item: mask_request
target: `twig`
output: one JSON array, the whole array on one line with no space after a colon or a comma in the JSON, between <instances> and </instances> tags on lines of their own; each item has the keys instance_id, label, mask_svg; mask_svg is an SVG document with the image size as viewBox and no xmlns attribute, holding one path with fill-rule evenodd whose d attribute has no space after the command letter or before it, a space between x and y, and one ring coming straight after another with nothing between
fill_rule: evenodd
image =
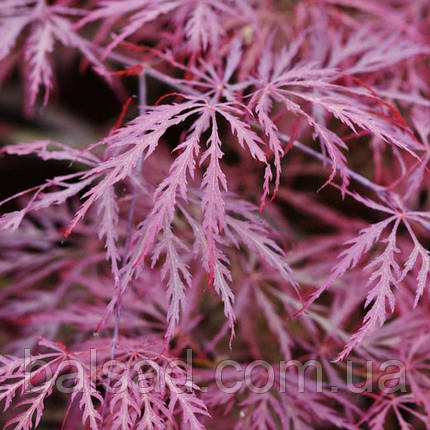
<instances>
[{"instance_id":1,"label":"twig","mask_svg":"<svg viewBox=\"0 0 430 430\"><path fill-rule=\"evenodd\" d=\"M137 184L133 184L133 195L129 209L126 230L126 234L123 257L121 263L123 267L126 263L130 249L133 223L135 215L137 199L139 192L139 188ZM117 345L118 345L120 321L121 320L122 298L124 289L117 285L117 298L115 306L115 320L112 338L111 353L111 362L115 359ZM139 77L139 106L140 114L144 114L144 107L147 102L146 71L143 71ZM111 382L111 373L109 372L105 396L105 400L103 407L102 419L104 419L104 407L108 395ZM135 170L137 176L140 177L142 172L142 157L139 157Z\"/></svg>"}]
</instances>

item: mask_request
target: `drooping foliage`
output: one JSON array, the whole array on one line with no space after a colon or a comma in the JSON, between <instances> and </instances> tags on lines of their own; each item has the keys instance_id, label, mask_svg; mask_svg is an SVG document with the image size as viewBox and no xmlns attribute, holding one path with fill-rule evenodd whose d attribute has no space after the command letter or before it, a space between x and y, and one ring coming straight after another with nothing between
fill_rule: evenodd
<instances>
[{"instance_id":1,"label":"drooping foliage","mask_svg":"<svg viewBox=\"0 0 430 430\"><path fill-rule=\"evenodd\" d=\"M429 428L430 390L426 357L429 337L430 229L429 163L430 157L430 6L427 0L302 0L298 1L210 0L3 0L0 5L0 65L1 103L8 102L12 91L22 98L22 122L6 124L1 160L28 160L48 166L44 178L26 187L3 185L0 224L0 318L10 330L4 330L4 355L0 356L0 399L6 412L5 428L30 429L51 418L57 427L102 429L229 428L235 429L362 428ZM90 103L103 113L106 108L99 94L110 93L123 108L101 126L81 113L65 121L61 91L71 85L84 106ZM102 88L94 101L79 82L90 77ZM24 124L42 124L32 140L15 131ZM63 406L62 418L49 412L52 399ZM65 68L75 70L75 81L66 82ZM61 166L61 173L50 174L49 166ZM369 365L380 366L369 376ZM314 371L300 373L310 365Z\"/></svg>"}]
</instances>

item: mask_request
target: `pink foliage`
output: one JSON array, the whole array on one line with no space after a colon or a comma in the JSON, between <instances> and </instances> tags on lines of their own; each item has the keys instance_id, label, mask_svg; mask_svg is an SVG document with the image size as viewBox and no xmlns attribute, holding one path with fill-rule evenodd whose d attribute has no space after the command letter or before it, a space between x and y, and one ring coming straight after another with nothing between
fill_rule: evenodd
<instances>
[{"instance_id":1,"label":"pink foliage","mask_svg":"<svg viewBox=\"0 0 430 430\"><path fill-rule=\"evenodd\" d=\"M7 415L4 428L31 429L50 418L50 399L61 404L63 419L54 414L55 425L67 429L227 429L429 428L430 424L429 326L430 242L430 6L427 0L307 0L278 2L270 0L3 0L0 4L0 85L13 88L16 69L22 70L24 118L55 118L55 83L62 78L61 63L74 68L70 55L78 55L81 71L96 73L102 86L121 100L131 91L122 111L101 130L84 119L93 132L82 139L80 122L72 121L73 136L63 140L54 130L29 142L13 137L0 149L3 159L36 159L65 166L64 172L13 194L6 185L0 220L0 319L10 328L0 360L0 398ZM379 367L369 377L369 364ZM42 94L44 113L37 101ZM87 94L78 93L84 105ZM310 363L313 371L301 373Z\"/></svg>"}]
</instances>

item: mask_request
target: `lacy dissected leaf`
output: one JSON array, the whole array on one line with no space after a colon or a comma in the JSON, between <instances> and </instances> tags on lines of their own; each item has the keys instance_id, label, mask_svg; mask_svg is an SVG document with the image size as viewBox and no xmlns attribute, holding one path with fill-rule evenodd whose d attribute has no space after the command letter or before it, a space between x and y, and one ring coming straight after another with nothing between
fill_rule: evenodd
<instances>
[{"instance_id":1,"label":"lacy dissected leaf","mask_svg":"<svg viewBox=\"0 0 430 430\"><path fill-rule=\"evenodd\" d=\"M120 260L120 251L118 248L118 240L119 236L118 227L119 218L118 211L118 206L114 189L110 187L103 195L99 202L98 211L98 215L100 216L99 239L105 239L106 254L112 265L112 271L117 281L119 280L119 268L118 263Z\"/></svg>"},{"instance_id":2,"label":"lacy dissected leaf","mask_svg":"<svg viewBox=\"0 0 430 430\"><path fill-rule=\"evenodd\" d=\"M342 33L338 33L335 38L328 63L328 67L340 67L343 73L347 74L366 73L378 71L392 66L402 61L416 56L422 54L429 54L429 48L422 44L409 40L401 35L390 32L384 33L373 32L371 27L367 28L365 27L357 30L347 37L345 41L342 41ZM351 60L356 57L356 61Z\"/></svg>"},{"instance_id":3,"label":"lacy dissected leaf","mask_svg":"<svg viewBox=\"0 0 430 430\"><path fill-rule=\"evenodd\" d=\"M39 345L49 350L49 352L25 358L9 357L2 359L3 365L0 374L2 385L0 401L5 401L5 409L9 408L12 400L16 395L22 399L15 407L25 410L8 421L6 427L13 425L15 429L27 430L38 426L43 413L45 399L51 395L56 387L57 378L68 371L70 367L70 359L73 358L78 364L79 368L76 373L68 377L76 380L78 387L82 388L81 393L74 389L71 395L71 401L80 396L79 406L82 410L82 423L89 425L92 430L98 430L101 420L101 416L94 405L93 398L102 403L103 399L96 389L90 375L86 364L79 360L78 356L69 356L64 346L41 338ZM28 366L34 367L40 363L35 369L31 370L30 380L28 373Z\"/></svg>"},{"instance_id":4,"label":"lacy dissected leaf","mask_svg":"<svg viewBox=\"0 0 430 430\"><path fill-rule=\"evenodd\" d=\"M362 342L370 332L383 325L386 320L386 309L393 313L395 305L395 297L393 293L393 288L400 288L400 283L415 266L420 262L416 277L417 282L416 287L415 306L429 283L429 253L420 243L410 223L413 221L425 226L429 217L428 213L408 211L404 213L355 194L351 195L370 208L391 215L384 220L365 228L360 231L359 236L346 242L347 248L338 255L340 261L333 267L331 275L308 300L302 310L306 308L312 303L328 288L347 272L355 268L365 254L367 254L379 240L385 229L390 225L391 231L385 240L386 244L384 251L373 259L364 269L368 274L368 285L369 289L364 306L369 308L363 320L364 324L352 337L338 357L338 359L342 359L350 353L352 349ZM400 222L405 225L413 244L412 252L406 260L399 262L399 250L396 243Z\"/></svg>"},{"instance_id":5,"label":"lacy dissected leaf","mask_svg":"<svg viewBox=\"0 0 430 430\"><path fill-rule=\"evenodd\" d=\"M49 5L43 0L29 2L10 2L10 7L6 6L0 9L0 34L5 41L0 50L0 61L4 60L11 53L11 49L16 45L18 38L28 25L29 33L24 46L24 60L28 85L28 109L32 109L42 86L45 92L44 99L46 104L53 86L53 74L50 59L56 40L60 41L62 45L77 49L99 72L104 74L105 68L92 51L88 42L74 31L70 18L85 13L75 9L61 6Z\"/></svg>"},{"instance_id":6,"label":"lacy dissected leaf","mask_svg":"<svg viewBox=\"0 0 430 430\"><path fill-rule=\"evenodd\" d=\"M208 0L196 2L192 0L127 0L120 3L113 0L100 0L98 8L93 11L81 21L80 26L92 21L115 18L115 21L125 18L127 23L120 29L119 33L107 47L107 52L111 51L121 42L140 30L149 23L163 19L167 15L173 15L175 24L184 28L185 41L189 50L194 53L207 50L209 46L214 49L219 45L219 41L225 32L223 19L234 17L243 21L252 17L252 9L245 2L236 0L224 0L220 1Z\"/></svg>"},{"instance_id":7,"label":"lacy dissected leaf","mask_svg":"<svg viewBox=\"0 0 430 430\"><path fill-rule=\"evenodd\" d=\"M226 223L228 227L228 236L232 243L237 246L239 242L244 244L259 255L264 264L276 271L281 277L285 281L297 288L297 283L294 279L292 270L287 261L284 250L270 237L271 233L271 229L267 223L256 213L256 209L253 205L243 201L233 201L231 198L227 200L227 209L233 214L226 216ZM242 219L238 218L237 216L244 218Z\"/></svg>"},{"instance_id":8,"label":"lacy dissected leaf","mask_svg":"<svg viewBox=\"0 0 430 430\"><path fill-rule=\"evenodd\" d=\"M165 253L165 260L162 271L162 276L168 280L167 292L169 299L169 306L167 315L168 323L166 334L167 339L173 337L175 329L178 324L180 311L185 305L185 288L191 284L191 275L186 265L183 261L178 250L187 251L184 243L172 233L170 225L166 223L164 227L162 236L154 251L152 260L154 265L158 259L161 252Z\"/></svg>"},{"instance_id":9,"label":"lacy dissected leaf","mask_svg":"<svg viewBox=\"0 0 430 430\"><path fill-rule=\"evenodd\" d=\"M362 342L365 336L376 328L382 326L386 319L386 307L392 314L395 306L395 300L392 288L398 286L399 271L399 267L395 259L395 253L400 252L396 246L396 236L398 225L398 221L396 221L387 240L387 245L384 251L367 266L367 269L373 269L369 278L368 284L371 288L366 298L365 307L371 305L364 318L363 325L358 332L354 334L342 352L339 354L338 359L342 360L357 345Z\"/></svg>"},{"instance_id":10,"label":"lacy dissected leaf","mask_svg":"<svg viewBox=\"0 0 430 430\"><path fill-rule=\"evenodd\" d=\"M289 49L284 49L276 54L268 46L259 63L258 74L254 81L256 88L250 100L249 107L255 111L258 120L269 141L269 146L273 154L276 172L275 181L275 191L279 188L280 172L280 161L285 152L279 137L278 129L272 118L273 102L278 103L288 112L305 120L313 131L314 139L318 137L323 153L326 153L331 161L331 173L325 185L331 183L338 171L342 180L342 189L344 193L349 183L349 177L346 159L343 151L349 149L343 139L326 126L324 117L308 111L307 104L311 105L314 110L318 108L338 119L347 126L356 134L361 130L366 130L381 139L409 153L418 158L414 151L418 146L412 137L403 130L404 124L400 124L398 118L392 119L375 111L374 104L381 101L375 100L372 93L367 94L362 91L355 91L347 87L332 83L341 76L341 72L333 68L320 68L317 64L294 61L303 40L303 36L291 43ZM265 195L268 194L268 183L272 177L271 170L267 168L265 178Z\"/></svg>"}]
</instances>

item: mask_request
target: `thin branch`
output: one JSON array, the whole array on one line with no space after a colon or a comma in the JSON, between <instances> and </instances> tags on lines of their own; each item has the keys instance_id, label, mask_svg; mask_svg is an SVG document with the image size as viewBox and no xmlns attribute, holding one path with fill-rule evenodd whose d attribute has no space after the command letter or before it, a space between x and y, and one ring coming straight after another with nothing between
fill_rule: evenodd
<instances>
[{"instance_id":1,"label":"thin branch","mask_svg":"<svg viewBox=\"0 0 430 430\"><path fill-rule=\"evenodd\" d=\"M123 266L125 265L129 254L131 242L132 230L135 215L137 199L139 192L139 184L133 183L132 198L129 209L127 223L123 257L121 264ZM117 285L117 298L115 306L115 320L112 338L111 353L111 361L115 359L117 345L118 345L120 321L121 320L122 298L124 289ZM143 71L139 76L139 113L143 115L147 100L146 71ZM140 157L137 162L135 173L137 177L141 177L142 171L142 157ZM105 395L105 401L103 405L105 406L111 382L111 373L109 372L107 384L107 389ZM103 408L102 419L104 418L104 407Z\"/></svg>"},{"instance_id":2,"label":"thin branch","mask_svg":"<svg viewBox=\"0 0 430 430\"><path fill-rule=\"evenodd\" d=\"M366 187L372 190L377 193L386 192L386 187L377 184L373 182L356 172L348 168L346 168L349 176L357 182ZM305 153L325 163L332 165L333 163L331 159L318 152L296 140L291 144L296 148ZM280 139L281 140L286 143L290 140L289 136L278 132L277 134Z\"/></svg>"}]
</instances>

